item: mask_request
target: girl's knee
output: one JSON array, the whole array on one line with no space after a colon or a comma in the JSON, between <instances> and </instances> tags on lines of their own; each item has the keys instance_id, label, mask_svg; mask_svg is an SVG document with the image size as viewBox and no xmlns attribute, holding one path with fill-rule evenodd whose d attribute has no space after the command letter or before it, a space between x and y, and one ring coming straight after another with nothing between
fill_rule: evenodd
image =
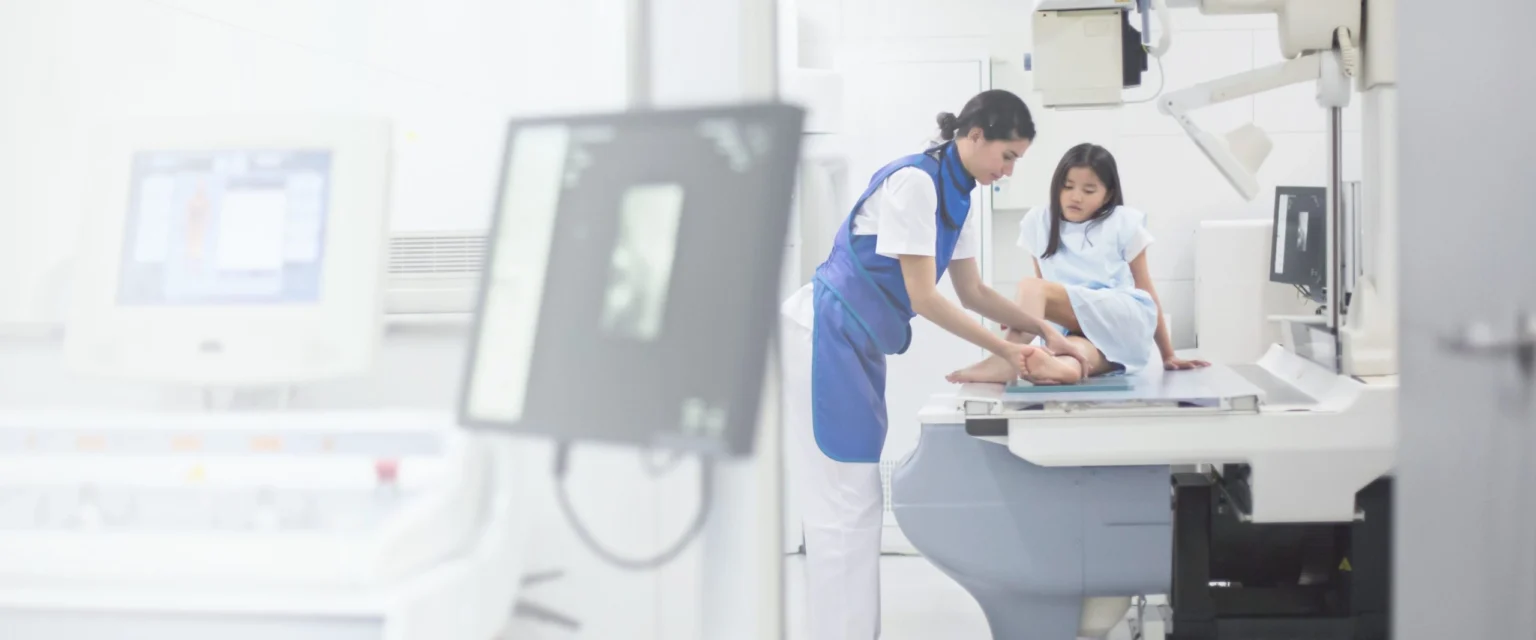
<instances>
[{"instance_id":1,"label":"girl's knee","mask_svg":"<svg viewBox=\"0 0 1536 640\"><path fill-rule=\"evenodd\" d=\"M1048 302L1066 300L1066 289L1057 283L1039 278L1025 278L1019 282L1016 290L1019 300L1044 300Z\"/></svg>"},{"instance_id":2,"label":"girl's knee","mask_svg":"<svg viewBox=\"0 0 1536 640\"><path fill-rule=\"evenodd\" d=\"M1016 294L1020 299L1041 297L1044 293L1044 288L1045 281L1037 278L1025 278L1018 283L1016 290Z\"/></svg>"}]
</instances>

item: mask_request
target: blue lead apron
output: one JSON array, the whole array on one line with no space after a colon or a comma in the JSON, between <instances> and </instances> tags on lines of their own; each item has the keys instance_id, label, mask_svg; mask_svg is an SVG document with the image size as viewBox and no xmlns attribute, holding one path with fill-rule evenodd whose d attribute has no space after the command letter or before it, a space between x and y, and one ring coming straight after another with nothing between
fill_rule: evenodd
<instances>
[{"instance_id":1,"label":"blue lead apron","mask_svg":"<svg viewBox=\"0 0 1536 640\"><path fill-rule=\"evenodd\" d=\"M841 227L827 260L817 270L814 282L815 313L812 354L812 404L815 439L821 451L831 459L851 463L878 463L888 428L885 398L886 356L904 353L910 345L913 312L898 259L876 254L877 235L854 235L852 226L860 208L891 174L906 167L918 167L933 178L938 196L935 257L937 279L945 275L970 210L970 195L976 183L965 171L952 142L922 153L900 158L877 172Z\"/></svg>"}]
</instances>

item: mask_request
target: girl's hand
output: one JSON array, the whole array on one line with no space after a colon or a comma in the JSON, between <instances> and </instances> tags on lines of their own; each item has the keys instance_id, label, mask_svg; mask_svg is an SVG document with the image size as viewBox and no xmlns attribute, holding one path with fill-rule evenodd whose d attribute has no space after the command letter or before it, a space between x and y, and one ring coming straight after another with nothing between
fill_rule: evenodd
<instances>
[{"instance_id":1,"label":"girl's hand","mask_svg":"<svg viewBox=\"0 0 1536 640\"><path fill-rule=\"evenodd\" d=\"M1211 366L1210 363L1202 360L1186 360L1176 357L1171 357L1164 360L1164 368L1169 371L1182 370L1189 370Z\"/></svg>"}]
</instances>

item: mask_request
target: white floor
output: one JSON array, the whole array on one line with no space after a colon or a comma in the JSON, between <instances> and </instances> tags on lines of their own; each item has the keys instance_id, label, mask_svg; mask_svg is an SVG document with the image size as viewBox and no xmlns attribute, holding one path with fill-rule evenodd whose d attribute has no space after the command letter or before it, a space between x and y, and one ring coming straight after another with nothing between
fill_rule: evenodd
<instances>
[{"instance_id":1,"label":"white floor","mask_svg":"<svg viewBox=\"0 0 1536 640\"><path fill-rule=\"evenodd\" d=\"M979 607L961 587L919 556L883 556L882 561L882 640L990 640L991 636ZM788 640L801 640L807 637L803 629L804 611L804 589L803 556L790 556L786 563ZM516 620L502 638L524 640L620 639L610 631L572 632L533 620ZM625 632L623 640L659 638L652 630L632 628ZM1123 624L1105 640L1130 640L1129 629ZM1163 640L1159 625L1150 624L1144 640ZM542 587L534 587L529 594L531 600L539 600Z\"/></svg>"},{"instance_id":2,"label":"white floor","mask_svg":"<svg viewBox=\"0 0 1536 640\"><path fill-rule=\"evenodd\" d=\"M948 640L988 640L992 638L980 608L963 588L919 556L888 556L882 556L881 569L882 596L881 600L882 640L931 640L939 637ZM787 564L789 640L800 640L806 636L803 630L803 556L792 556ZM1123 624L1103 640L1130 640L1130 629ZM1143 640L1163 640L1159 629L1149 628Z\"/></svg>"},{"instance_id":3,"label":"white floor","mask_svg":"<svg viewBox=\"0 0 1536 640\"><path fill-rule=\"evenodd\" d=\"M985 640L991 637L979 606L959 585L936 569L923 558L914 556L883 556L881 563L881 588L882 640L929 640L939 638L958 640L976 639ZM804 631L804 556L792 556L786 566L788 640L800 640L808 636Z\"/></svg>"}]
</instances>

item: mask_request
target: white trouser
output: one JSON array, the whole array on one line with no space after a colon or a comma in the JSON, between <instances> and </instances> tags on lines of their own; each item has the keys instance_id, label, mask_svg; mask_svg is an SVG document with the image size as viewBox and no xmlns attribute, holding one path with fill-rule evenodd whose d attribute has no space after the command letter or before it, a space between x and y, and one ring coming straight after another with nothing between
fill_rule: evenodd
<instances>
[{"instance_id":1,"label":"white trouser","mask_svg":"<svg viewBox=\"0 0 1536 640\"><path fill-rule=\"evenodd\" d=\"M878 463L840 463L827 457L816 444L813 428L811 363L812 357L812 331L781 314L784 380L784 427L789 438L787 462L803 524L806 551L807 617L809 640L872 640L878 637L880 628L879 562L883 519L883 494Z\"/></svg>"}]
</instances>

